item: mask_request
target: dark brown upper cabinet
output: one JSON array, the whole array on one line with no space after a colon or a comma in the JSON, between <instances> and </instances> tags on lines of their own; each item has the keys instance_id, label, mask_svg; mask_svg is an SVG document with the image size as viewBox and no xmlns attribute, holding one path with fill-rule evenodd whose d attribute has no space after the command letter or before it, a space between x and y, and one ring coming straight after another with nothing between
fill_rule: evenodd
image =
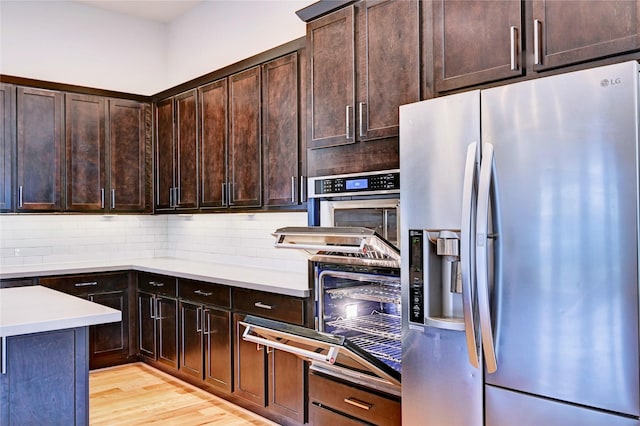
<instances>
[{"instance_id":1,"label":"dark brown upper cabinet","mask_svg":"<svg viewBox=\"0 0 640 426\"><path fill-rule=\"evenodd\" d=\"M201 87L197 90L200 104L201 133L200 148L200 207L205 208L223 208L228 206L226 189L227 183L227 167L228 111L227 107L228 97L228 88L227 77Z\"/></svg>"},{"instance_id":2,"label":"dark brown upper cabinet","mask_svg":"<svg viewBox=\"0 0 640 426\"><path fill-rule=\"evenodd\" d=\"M61 92L20 87L17 90L17 200L16 211L58 211L62 209L62 179L64 160L64 96Z\"/></svg>"},{"instance_id":3,"label":"dark brown upper cabinet","mask_svg":"<svg viewBox=\"0 0 640 426\"><path fill-rule=\"evenodd\" d=\"M230 123L229 132L228 173L227 191L228 195L228 202L231 207L261 207L261 82L260 65L229 76L229 117Z\"/></svg>"},{"instance_id":4,"label":"dark brown upper cabinet","mask_svg":"<svg viewBox=\"0 0 640 426\"><path fill-rule=\"evenodd\" d=\"M1 181L0 186L0 211L11 211L13 208L13 165L15 153L15 86L4 84L0 84L0 177Z\"/></svg>"},{"instance_id":5,"label":"dark brown upper cabinet","mask_svg":"<svg viewBox=\"0 0 640 426\"><path fill-rule=\"evenodd\" d=\"M174 183L175 165L176 167L175 156L174 106L174 98L170 98L157 102L156 107L156 139L155 154L156 158L155 165L155 207L159 210L171 209L174 205L173 197L175 187Z\"/></svg>"},{"instance_id":6,"label":"dark brown upper cabinet","mask_svg":"<svg viewBox=\"0 0 640 426\"><path fill-rule=\"evenodd\" d=\"M146 105L139 102L73 94L66 94L66 155L67 211L135 212L145 211L150 207L147 202L146 155L146 132L145 119Z\"/></svg>"},{"instance_id":7,"label":"dark brown upper cabinet","mask_svg":"<svg viewBox=\"0 0 640 426\"><path fill-rule=\"evenodd\" d=\"M302 202L304 195L302 189L305 183L301 174L300 159L300 122L299 68L298 53L293 53L263 64L262 71L263 113L263 178L264 196L263 205L268 206L291 206Z\"/></svg>"},{"instance_id":8,"label":"dark brown upper cabinet","mask_svg":"<svg viewBox=\"0 0 640 426\"><path fill-rule=\"evenodd\" d=\"M438 0L433 3L434 78L436 91L440 92L523 75L524 71L522 53L523 28L522 5L520 0Z\"/></svg>"},{"instance_id":9,"label":"dark brown upper cabinet","mask_svg":"<svg viewBox=\"0 0 640 426\"><path fill-rule=\"evenodd\" d=\"M307 24L307 42L310 49L310 70L311 74L309 92L310 110L309 135L309 148L318 148L355 143L353 135L354 125L355 86L355 7L349 6Z\"/></svg>"},{"instance_id":10,"label":"dark brown upper cabinet","mask_svg":"<svg viewBox=\"0 0 640 426\"><path fill-rule=\"evenodd\" d=\"M420 17L418 1L369 0L360 2L310 22L307 27L307 37L310 50L310 126L309 149L349 144L360 141L394 137L398 135L399 119L398 106L420 100Z\"/></svg>"},{"instance_id":11,"label":"dark brown upper cabinet","mask_svg":"<svg viewBox=\"0 0 640 426\"><path fill-rule=\"evenodd\" d=\"M158 102L156 111L157 117L156 152L156 210L181 209L194 209L198 207L198 117L197 90L194 89L169 99Z\"/></svg>"},{"instance_id":12,"label":"dark brown upper cabinet","mask_svg":"<svg viewBox=\"0 0 640 426\"><path fill-rule=\"evenodd\" d=\"M533 69L537 71L578 63L636 50L640 48L640 3L635 0L611 0L593 1L571 0L532 0L533 15L530 24L529 38L531 42Z\"/></svg>"},{"instance_id":13,"label":"dark brown upper cabinet","mask_svg":"<svg viewBox=\"0 0 640 426\"><path fill-rule=\"evenodd\" d=\"M148 152L147 141L150 137L146 123L151 114L148 104L127 100L109 99L109 145L109 204L111 211L118 211L138 212L150 210L151 206L148 201L151 181L148 177L148 170L147 166Z\"/></svg>"},{"instance_id":14,"label":"dark brown upper cabinet","mask_svg":"<svg viewBox=\"0 0 640 426\"><path fill-rule=\"evenodd\" d=\"M100 97L71 94L67 94L65 104L66 113L65 117L66 125L66 179L67 189L66 198L67 202L66 209L72 211L100 211L106 208L106 109L106 99Z\"/></svg>"}]
</instances>

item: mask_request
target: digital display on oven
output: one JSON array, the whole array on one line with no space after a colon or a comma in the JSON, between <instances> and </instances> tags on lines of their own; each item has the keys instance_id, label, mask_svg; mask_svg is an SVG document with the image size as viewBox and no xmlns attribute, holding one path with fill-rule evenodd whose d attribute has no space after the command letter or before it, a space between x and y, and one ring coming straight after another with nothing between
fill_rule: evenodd
<instances>
[{"instance_id":1,"label":"digital display on oven","mask_svg":"<svg viewBox=\"0 0 640 426\"><path fill-rule=\"evenodd\" d=\"M360 178L362 179L356 179L346 180L345 184L346 188L346 190L355 190L368 189L368 179L364 178Z\"/></svg>"}]
</instances>

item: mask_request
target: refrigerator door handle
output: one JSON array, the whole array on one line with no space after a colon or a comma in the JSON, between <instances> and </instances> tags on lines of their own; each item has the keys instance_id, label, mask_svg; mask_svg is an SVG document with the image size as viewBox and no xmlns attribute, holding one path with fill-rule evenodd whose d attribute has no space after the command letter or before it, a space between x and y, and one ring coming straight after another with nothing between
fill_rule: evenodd
<instances>
[{"instance_id":1,"label":"refrigerator door handle","mask_svg":"<svg viewBox=\"0 0 640 426\"><path fill-rule=\"evenodd\" d=\"M475 193L477 142L474 142L468 145L465 165L462 206L460 265L462 289L463 314L467 347L469 360L472 366L479 368L479 346L476 337L476 326L475 322L473 298L475 281L471 263L472 255L471 251L472 247L471 243L472 229L472 213L475 202L474 197Z\"/></svg>"},{"instance_id":2,"label":"refrigerator door handle","mask_svg":"<svg viewBox=\"0 0 640 426\"><path fill-rule=\"evenodd\" d=\"M487 372L492 373L497 370L497 363L493 335L489 298L488 271L488 251L487 244L488 222L488 214L494 155L493 146L488 143L483 143L478 189L478 201L476 217L476 261L477 283L477 293L482 343Z\"/></svg>"}]
</instances>

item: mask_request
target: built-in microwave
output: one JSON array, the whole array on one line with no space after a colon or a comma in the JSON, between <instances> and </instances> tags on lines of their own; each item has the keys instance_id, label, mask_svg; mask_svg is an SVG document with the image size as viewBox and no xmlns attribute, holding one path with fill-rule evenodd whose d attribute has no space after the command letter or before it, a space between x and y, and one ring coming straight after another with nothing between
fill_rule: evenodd
<instances>
[{"instance_id":1,"label":"built-in microwave","mask_svg":"<svg viewBox=\"0 0 640 426\"><path fill-rule=\"evenodd\" d=\"M313 226L346 228L354 227L371 229L397 247L399 247L400 217L400 203L399 196L400 186L399 169L381 171L317 177L308 178L309 210L309 225Z\"/></svg>"}]
</instances>

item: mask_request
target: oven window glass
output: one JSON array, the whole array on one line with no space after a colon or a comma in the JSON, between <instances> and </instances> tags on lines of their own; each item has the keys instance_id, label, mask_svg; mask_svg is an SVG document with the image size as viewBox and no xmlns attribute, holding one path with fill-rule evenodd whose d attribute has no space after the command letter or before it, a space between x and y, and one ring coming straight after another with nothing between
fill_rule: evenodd
<instances>
[{"instance_id":1,"label":"oven window glass","mask_svg":"<svg viewBox=\"0 0 640 426\"><path fill-rule=\"evenodd\" d=\"M350 209L334 209L334 227L363 227L375 230L378 234L397 247L398 246L397 209L393 208L354 208Z\"/></svg>"}]
</instances>

